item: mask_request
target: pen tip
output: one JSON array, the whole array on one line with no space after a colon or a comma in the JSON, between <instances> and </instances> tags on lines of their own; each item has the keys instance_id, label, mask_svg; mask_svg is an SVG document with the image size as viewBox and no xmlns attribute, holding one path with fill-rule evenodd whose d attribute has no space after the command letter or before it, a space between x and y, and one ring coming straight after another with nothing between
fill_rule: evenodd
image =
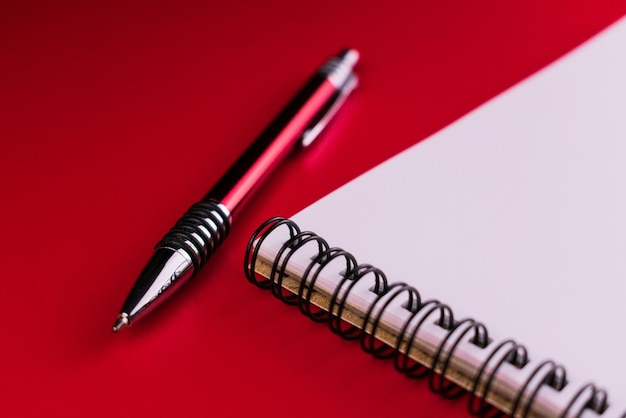
<instances>
[{"instance_id":1,"label":"pen tip","mask_svg":"<svg viewBox=\"0 0 626 418\"><path fill-rule=\"evenodd\" d=\"M127 313L121 313L117 318L115 323L113 327L113 332L117 332L122 328L130 326L130 321Z\"/></svg>"}]
</instances>

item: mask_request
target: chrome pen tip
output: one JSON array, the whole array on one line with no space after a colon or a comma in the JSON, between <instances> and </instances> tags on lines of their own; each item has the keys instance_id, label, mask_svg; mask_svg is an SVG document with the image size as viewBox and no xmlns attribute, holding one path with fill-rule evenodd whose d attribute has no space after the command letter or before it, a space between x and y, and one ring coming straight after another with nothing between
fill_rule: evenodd
<instances>
[{"instance_id":1,"label":"chrome pen tip","mask_svg":"<svg viewBox=\"0 0 626 418\"><path fill-rule=\"evenodd\" d=\"M121 313L117 318L115 323L113 327L113 332L117 332L122 328L130 326L130 320L127 313Z\"/></svg>"}]
</instances>

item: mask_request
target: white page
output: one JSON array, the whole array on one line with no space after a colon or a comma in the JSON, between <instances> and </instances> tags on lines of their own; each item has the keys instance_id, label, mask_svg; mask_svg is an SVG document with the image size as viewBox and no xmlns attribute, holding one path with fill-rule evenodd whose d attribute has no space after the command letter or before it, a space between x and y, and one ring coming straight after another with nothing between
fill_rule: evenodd
<instances>
[{"instance_id":1,"label":"white page","mask_svg":"<svg viewBox=\"0 0 626 418\"><path fill-rule=\"evenodd\" d=\"M542 71L519 84L427 139L327 196L291 218L304 229L315 231L333 245L353 252L359 262L380 266L391 280L411 282L425 297L435 297L449 304L459 317L471 316L485 323L496 340L511 337L525 344L534 360L551 358L566 366L571 386L591 380L608 390L611 407L606 415L616 414L619 401L626 395L626 362L623 355L626 338L623 325L626 313L626 23L625 19Z\"/></svg>"}]
</instances>

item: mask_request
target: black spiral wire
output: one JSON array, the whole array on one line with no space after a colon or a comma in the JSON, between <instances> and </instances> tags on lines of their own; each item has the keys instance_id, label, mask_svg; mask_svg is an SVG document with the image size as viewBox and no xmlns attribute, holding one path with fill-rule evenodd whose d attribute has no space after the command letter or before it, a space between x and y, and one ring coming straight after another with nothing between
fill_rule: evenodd
<instances>
[{"instance_id":1,"label":"black spiral wire","mask_svg":"<svg viewBox=\"0 0 626 418\"><path fill-rule=\"evenodd\" d=\"M382 293L384 289L388 289L388 285L386 277L382 271L375 267L370 265L358 265L351 276L344 274L334 291L329 303L329 316L328 323L332 332L347 340L352 340L359 339L363 329L351 324L347 325L342 319L343 314L347 297L355 286L365 277L373 277L374 284L370 289L373 293L378 294ZM355 258L348 253L345 253L345 257ZM341 290L346 290L342 297L340 294Z\"/></svg>"},{"instance_id":2,"label":"black spiral wire","mask_svg":"<svg viewBox=\"0 0 626 418\"><path fill-rule=\"evenodd\" d=\"M548 385L557 390L561 390L566 385L566 376L565 369L551 360L547 360L537 365L518 392L512 407L512 416L519 415L523 417L528 416L532 404L542 385ZM537 383L523 406L522 401L523 396L531 385L533 381L538 375L538 385Z\"/></svg>"},{"instance_id":3,"label":"black spiral wire","mask_svg":"<svg viewBox=\"0 0 626 418\"><path fill-rule=\"evenodd\" d=\"M608 397L606 391L598 388L594 383L588 383L582 387L568 405L566 409L561 416L563 418L574 415L575 416L580 416L584 410L588 408L600 413L604 411L608 406ZM622 416L626 418L626 411ZM580 398L584 401L579 402Z\"/></svg>"},{"instance_id":4,"label":"black spiral wire","mask_svg":"<svg viewBox=\"0 0 626 418\"><path fill-rule=\"evenodd\" d=\"M269 289L275 297L290 305L296 305L302 313L317 322L327 322L332 332L348 340L360 340L361 349L379 359L392 359L397 370L411 378L428 377L430 390L446 398L455 398L467 393L464 389L446 379L446 374L461 342L471 335L469 342L482 350L490 347L490 352L479 368L469 391L468 409L472 415L483 417L498 417L505 414L487 402L498 373L505 363L521 370L529 363L526 347L510 339L503 341L492 347L487 328L481 323L469 318L455 320L451 307L436 300L423 301L418 290L408 284L400 282L390 284L382 270L367 264L358 264L353 255L339 248L329 246L325 240L312 232L302 230L291 220L275 216L262 224L253 234L247 245L244 268L247 279L253 284L263 289ZM546 385L560 392L567 382L565 369L551 360L547 360L537 365L517 391L512 406L512 417L525 417L529 415L538 392ZM608 406L607 392L588 382L574 395L561 417L579 417L586 409L602 414ZM357 284L364 280L372 284L369 290L376 295L364 316L360 326L344 322L343 317L348 297ZM422 364L410 357L424 323L434 323L447 333L436 349L430 364ZM328 311L317 307L311 302L320 273L334 260L341 260L345 266L329 300ZM383 316L390 306L404 300L402 307L409 316L404 322L393 346L386 344L375 337ZM304 247L315 244L316 251L299 280L298 294L282 289L283 279L288 276L287 268L293 255ZM256 274L256 264L260 250L266 238L279 230L285 234L282 245L274 259L268 279ZM621 417L626 418L626 411Z\"/></svg>"}]
</instances>

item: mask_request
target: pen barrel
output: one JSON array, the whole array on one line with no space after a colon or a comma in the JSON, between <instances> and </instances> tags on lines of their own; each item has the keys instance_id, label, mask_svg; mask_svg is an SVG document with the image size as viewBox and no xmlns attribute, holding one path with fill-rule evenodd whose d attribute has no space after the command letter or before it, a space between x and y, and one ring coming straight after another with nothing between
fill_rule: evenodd
<instances>
[{"instance_id":1,"label":"pen barrel","mask_svg":"<svg viewBox=\"0 0 626 418\"><path fill-rule=\"evenodd\" d=\"M336 92L336 88L328 81L325 75L316 72L300 90L257 137L207 194L206 197L222 202L228 209L233 217L237 215L244 202L250 198L268 176L291 154L304 131L315 118L323 107Z\"/></svg>"},{"instance_id":2,"label":"pen barrel","mask_svg":"<svg viewBox=\"0 0 626 418\"><path fill-rule=\"evenodd\" d=\"M225 206L215 200L203 200L191 206L187 212L183 215L166 235L157 243L155 250L167 248L176 251L181 250L188 254L193 265L193 276L205 264L229 233L231 225L231 215Z\"/></svg>"},{"instance_id":3,"label":"pen barrel","mask_svg":"<svg viewBox=\"0 0 626 418\"><path fill-rule=\"evenodd\" d=\"M303 86L224 175L220 179L206 196L219 201L235 216L244 201L248 199L277 166L299 145L308 145L326 124L336 109L335 104L344 102L338 99L347 95L354 87L356 79L352 72L353 67L358 59L358 53L354 50L346 50L323 65Z\"/></svg>"}]
</instances>

